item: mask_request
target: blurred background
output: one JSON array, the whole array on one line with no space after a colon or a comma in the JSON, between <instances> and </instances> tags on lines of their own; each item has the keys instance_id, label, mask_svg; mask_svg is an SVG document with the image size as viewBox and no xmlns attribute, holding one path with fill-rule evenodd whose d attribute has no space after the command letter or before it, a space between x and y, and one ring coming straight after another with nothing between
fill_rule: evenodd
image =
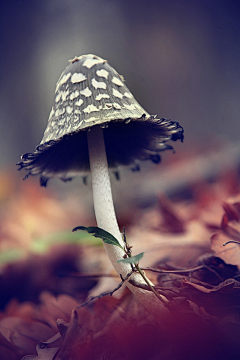
<instances>
[{"instance_id":1,"label":"blurred background","mask_svg":"<svg viewBox=\"0 0 240 360\"><path fill-rule=\"evenodd\" d=\"M104 58L125 78L127 86L147 112L178 121L185 130L185 143L174 143L175 155L170 151L162 153L162 165L157 166L151 163L141 164L142 170L139 174L122 168L120 173L121 181L112 180L114 197L118 220L121 227L138 222L138 212L158 205L160 192L172 198L196 200L193 196L192 186L198 184L203 180L212 183L227 173L232 182L231 189L218 191L218 201L238 192L240 152L239 138L240 134L239 120L240 108L240 6L238 1L208 0L197 1L187 0L132 1L118 0L43 0L39 1L23 0L1 2L0 21L0 62L0 118L0 232L1 238L0 247L1 251L14 247L44 247L50 241L47 235L65 231L63 238L68 240L70 230L77 225L95 225L90 180L85 186L80 178L66 184L54 179L50 181L47 189L40 188L37 176L22 182L26 172L18 173L15 164L23 153L32 152L40 142L47 123L57 80L71 58L77 55L92 53ZM210 189L205 197L211 198L212 194ZM78 237L71 237L71 241L77 241Z\"/></svg>"},{"instance_id":2,"label":"blurred background","mask_svg":"<svg viewBox=\"0 0 240 360\"><path fill-rule=\"evenodd\" d=\"M177 142L174 146L176 154L165 152L162 157L162 165L142 164L149 171L142 171L140 175L122 170L121 182L113 181L114 193L117 208L124 207L124 202L136 200L142 193L146 207L153 200L153 196L161 190L168 191L180 184L196 181L202 177L211 178L230 166L238 167L240 155L239 139L240 135L239 117L240 111L240 6L238 1L216 0L160 0L156 1L130 0L100 0L44 0L38 1L24 0L1 2L0 21L0 57L1 61L0 72L0 164L2 188L0 198L11 189L10 184L13 178L24 188L32 181L37 184L38 180L34 178L23 183L24 171L17 173L15 164L23 153L32 152L42 139L51 107L56 83L60 75L68 64L68 60L77 55L92 53L106 59L118 72L124 76L128 87L147 112L178 121L186 131L184 143ZM76 193L82 203L88 203L91 198L91 187L84 188L82 181L75 180L70 184L63 184L56 179L49 182L50 192L58 192L59 197L77 187ZM190 157L187 166L174 167L163 169L170 163L182 160ZM11 179L5 176L6 172L11 173ZM150 171L155 171L154 177Z\"/></svg>"},{"instance_id":3,"label":"blurred background","mask_svg":"<svg viewBox=\"0 0 240 360\"><path fill-rule=\"evenodd\" d=\"M223 215L222 202L240 193L240 128L239 124L240 108L240 2L233 0L9 0L0 2L0 286L1 290L0 311L6 310L7 314L13 314L14 298L21 302L30 300L37 302L42 292L47 291L53 294L68 294L81 303L89 294L89 290L98 295L101 291L112 289L116 286L115 280L100 281L100 288L94 288L99 278L84 278L86 273L111 274L112 266L106 260L101 241L80 232L72 233L71 229L80 225L95 226L90 178L85 186L80 177L66 184L54 179L49 182L47 189L39 187L39 177L32 177L23 182L26 171L17 172L16 164L23 153L32 152L42 139L52 104L56 83L62 72L74 56L92 53L108 60L109 64L125 77L126 84L137 100L148 113L178 121L185 130L185 143L174 142L175 154L168 150L162 154L162 163L157 166L151 163L141 164L141 173L132 172L128 169L121 169L119 182L112 176L113 193L118 221L121 229L125 226L129 243L134 246L134 253L145 252L141 265L148 266L171 262L180 267L193 266L199 256L211 251L210 240L213 233L221 230L220 224ZM0 338L0 358L7 358L2 356Z\"/></svg>"},{"instance_id":4,"label":"blurred background","mask_svg":"<svg viewBox=\"0 0 240 360\"><path fill-rule=\"evenodd\" d=\"M1 31L0 72L1 83L0 92L0 166L13 168L22 153L32 152L41 139L46 125L52 102L56 82L70 59L77 55L93 53L106 59L119 73L124 75L127 85L140 103L149 113L177 120L185 129L185 148L191 143L196 141L206 145L213 138L225 141L238 141L240 133L239 121L240 107L239 95L240 91L240 5L238 1L216 0L163 0L153 1L133 0L129 1L121 0L43 0L39 1L23 0L1 1L0 22Z\"/></svg>"},{"instance_id":5,"label":"blurred background","mask_svg":"<svg viewBox=\"0 0 240 360\"><path fill-rule=\"evenodd\" d=\"M67 201L71 195L77 214L83 206L85 215L90 216L90 223L94 223L90 181L87 187L78 178L67 184L54 179L49 182L48 189L39 188L38 179L34 177L22 182L26 172L17 172L16 165L23 153L32 152L41 141L47 122L57 81L70 59L77 55L92 53L106 59L125 78L127 86L147 112L178 121L185 130L185 143L174 143L175 155L170 151L163 153L161 166L150 163L141 164L143 170L138 174L121 168L121 181L112 181L116 208L120 222L127 224L132 206L148 207L154 205L159 192L170 194L181 191L182 197L189 197L189 185L204 180L212 181L223 172L239 169L240 151L239 139L240 135L239 117L240 111L240 6L238 1L216 0L160 0L156 1L130 0L85 0L10 0L1 2L0 21L0 80L0 200L3 205L2 213L6 212L5 204L8 198L20 193L29 198L39 197L43 199L50 194ZM38 192L28 189L32 186L38 187ZM53 212L49 210L50 220ZM66 230L71 226L65 224Z\"/></svg>"},{"instance_id":6,"label":"blurred background","mask_svg":"<svg viewBox=\"0 0 240 360\"><path fill-rule=\"evenodd\" d=\"M108 60L110 64L125 77L126 84L139 102L149 113L179 121L185 131L185 144L177 143L173 145L180 157L181 151L190 154L199 146L203 150L217 144L224 147L221 158L228 148L230 152L223 166L239 157L240 152L238 142L240 131L239 123L240 105L239 97L240 91L240 6L238 1L216 0L163 0L153 1L133 0L129 1L121 0L43 0L39 1L23 0L1 1L0 22L0 64L0 169L15 172L15 164L23 153L32 152L42 139L51 107L56 83L60 75L68 64L68 60L77 55L92 53ZM72 184L67 186L53 180L54 185L48 185L54 189L60 188L60 193L67 191ZM169 153L163 154L163 165L174 157ZM128 172L123 178L130 176L133 182L138 180ZM215 157L207 166L214 167L216 162ZM20 180L24 175L24 171L18 174ZM168 175L164 180L166 185L170 179Z\"/></svg>"}]
</instances>

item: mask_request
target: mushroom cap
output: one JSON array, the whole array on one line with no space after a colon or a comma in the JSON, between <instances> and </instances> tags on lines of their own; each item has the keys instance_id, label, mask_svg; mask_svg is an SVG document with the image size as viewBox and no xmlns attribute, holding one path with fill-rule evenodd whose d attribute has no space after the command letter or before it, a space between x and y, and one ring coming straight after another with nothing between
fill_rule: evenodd
<instances>
[{"instance_id":1,"label":"mushroom cap","mask_svg":"<svg viewBox=\"0 0 240 360\"><path fill-rule=\"evenodd\" d=\"M183 129L178 123L165 119L159 119L155 116L149 115L135 99L124 83L124 79L103 58L90 54L77 57L69 61L70 63L61 75L56 86L53 105L49 117L48 124L41 142L33 153L22 154L21 161L17 165L29 171L28 175L42 174L41 184L45 186L49 177L58 177L65 181L80 173L84 174L89 171L89 161L86 131L90 130L93 126L100 125L104 130L105 143L109 166L115 168L121 165L131 165L137 160L145 160L149 159L156 163L160 162L159 152L172 147L165 142L171 140L183 139Z\"/></svg>"}]
</instances>

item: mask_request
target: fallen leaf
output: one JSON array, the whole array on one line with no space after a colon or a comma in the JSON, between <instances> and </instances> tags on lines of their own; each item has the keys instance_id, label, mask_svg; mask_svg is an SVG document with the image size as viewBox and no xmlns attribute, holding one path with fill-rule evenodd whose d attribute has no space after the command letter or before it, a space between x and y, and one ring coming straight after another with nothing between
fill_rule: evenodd
<instances>
[{"instance_id":1,"label":"fallen leaf","mask_svg":"<svg viewBox=\"0 0 240 360\"><path fill-rule=\"evenodd\" d=\"M221 232L217 234L214 234L211 238L211 247L215 254L215 256L219 257L227 264L236 265L240 270L240 246L235 244L230 243L224 246L225 243L229 241L229 237Z\"/></svg>"},{"instance_id":2,"label":"fallen leaf","mask_svg":"<svg viewBox=\"0 0 240 360\"><path fill-rule=\"evenodd\" d=\"M40 341L44 341L54 334L54 330L47 326L41 323L35 322L28 322L16 317L4 317L0 322L0 331L1 333L9 343L21 349L25 352L31 351L31 353L35 353L36 344Z\"/></svg>"},{"instance_id":3,"label":"fallen leaf","mask_svg":"<svg viewBox=\"0 0 240 360\"><path fill-rule=\"evenodd\" d=\"M59 347L50 347L44 346L46 347L41 347L41 345L39 342L36 347L37 355L37 356L32 355L28 355L23 357L22 360L52 360L54 356L57 352L59 349Z\"/></svg>"}]
</instances>

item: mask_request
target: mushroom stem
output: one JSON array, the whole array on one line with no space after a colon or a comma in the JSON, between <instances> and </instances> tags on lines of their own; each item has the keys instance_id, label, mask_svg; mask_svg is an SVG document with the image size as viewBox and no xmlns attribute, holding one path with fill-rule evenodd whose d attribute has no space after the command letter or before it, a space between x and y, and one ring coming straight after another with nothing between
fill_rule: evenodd
<instances>
[{"instance_id":1,"label":"mushroom stem","mask_svg":"<svg viewBox=\"0 0 240 360\"><path fill-rule=\"evenodd\" d=\"M120 244L124 247L124 243L117 222L113 203L111 187L104 140L103 131L99 126L94 126L87 134L88 138L89 158L92 181L93 199L96 219L98 227L99 227L110 233L117 238ZM109 258L117 272L124 277L131 271L130 265L125 266L116 262L124 256L124 252L121 248L104 243L104 246Z\"/></svg>"},{"instance_id":2,"label":"mushroom stem","mask_svg":"<svg viewBox=\"0 0 240 360\"><path fill-rule=\"evenodd\" d=\"M113 202L108 166L104 140L103 130L98 126L94 126L87 134L88 140L89 158L92 181L93 197L94 206L97 225L101 228L115 236L121 245L124 247L124 243L117 222ZM124 252L122 249L117 246L103 243L106 252L113 266L119 275L125 277L131 270L131 266L128 264L116 262L123 258ZM143 304L150 312L162 305L161 302L157 299L153 293L134 286L127 282L126 284L130 290ZM138 283L145 284L140 274L133 274L131 278L138 282Z\"/></svg>"}]
</instances>

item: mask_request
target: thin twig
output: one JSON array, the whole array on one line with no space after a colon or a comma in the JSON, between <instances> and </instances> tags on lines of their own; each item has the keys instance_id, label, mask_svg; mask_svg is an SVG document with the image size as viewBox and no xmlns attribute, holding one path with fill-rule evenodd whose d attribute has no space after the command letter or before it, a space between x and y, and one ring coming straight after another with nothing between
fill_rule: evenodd
<instances>
[{"instance_id":1,"label":"thin twig","mask_svg":"<svg viewBox=\"0 0 240 360\"><path fill-rule=\"evenodd\" d=\"M130 271L132 272L128 273L126 277L124 278L123 279L114 290L110 291L107 291L100 294L96 296L91 297L85 302L78 306L76 309L78 309L85 306L92 301L96 299L99 299L103 297L108 295L112 296L114 292L115 292L120 289L126 280L131 276L134 271Z\"/></svg>"},{"instance_id":2,"label":"thin twig","mask_svg":"<svg viewBox=\"0 0 240 360\"><path fill-rule=\"evenodd\" d=\"M143 270L147 270L158 273L162 273L177 274L181 275L182 274L194 272L202 269L206 269L213 273L215 276L219 278L219 280L223 281L222 277L214 270L209 267L205 265L201 265L194 268L187 269L171 270L158 269L147 267L148 268L143 268Z\"/></svg>"},{"instance_id":3,"label":"thin twig","mask_svg":"<svg viewBox=\"0 0 240 360\"><path fill-rule=\"evenodd\" d=\"M240 245L240 242L239 241L232 240L228 241L222 245L225 246L230 243L232 243Z\"/></svg>"},{"instance_id":4,"label":"thin twig","mask_svg":"<svg viewBox=\"0 0 240 360\"><path fill-rule=\"evenodd\" d=\"M167 305L169 303L168 299L163 296L156 291L147 278L142 270L137 263L136 265L135 263L136 268L145 281L146 283L152 291L161 302L165 305Z\"/></svg>"},{"instance_id":5,"label":"thin twig","mask_svg":"<svg viewBox=\"0 0 240 360\"><path fill-rule=\"evenodd\" d=\"M159 294L164 296L165 298L167 293L168 296L168 292L171 292L177 295L179 295L180 294L176 291L167 288L163 290L160 286L155 285L153 287ZM133 279L130 279L129 281L132 285L147 291L152 291L152 289L146 284L139 283L139 282Z\"/></svg>"}]
</instances>

